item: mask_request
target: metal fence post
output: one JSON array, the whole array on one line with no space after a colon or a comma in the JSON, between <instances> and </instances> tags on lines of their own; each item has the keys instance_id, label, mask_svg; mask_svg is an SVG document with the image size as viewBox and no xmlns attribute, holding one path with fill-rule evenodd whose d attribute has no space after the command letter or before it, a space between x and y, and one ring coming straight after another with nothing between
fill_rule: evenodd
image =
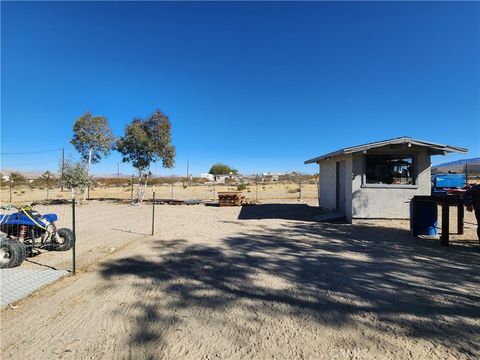
<instances>
[{"instance_id":1,"label":"metal fence post","mask_svg":"<svg viewBox=\"0 0 480 360\"><path fill-rule=\"evenodd\" d=\"M155 191L153 191L152 211L152 226L151 233L152 237L154 235L155 219L155 201L156 203L155 196Z\"/></svg>"},{"instance_id":2,"label":"metal fence post","mask_svg":"<svg viewBox=\"0 0 480 360\"><path fill-rule=\"evenodd\" d=\"M134 175L132 175L131 178L131 193L130 202L133 202L133 187Z\"/></svg>"},{"instance_id":3,"label":"metal fence post","mask_svg":"<svg viewBox=\"0 0 480 360\"><path fill-rule=\"evenodd\" d=\"M11 204L12 200L12 184L13 184L12 180L10 180L9 193L9 201Z\"/></svg>"},{"instance_id":4,"label":"metal fence post","mask_svg":"<svg viewBox=\"0 0 480 360\"><path fill-rule=\"evenodd\" d=\"M72 226L73 238L72 257L72 269L74 276L76 273L76 215L75 211L76 205L76 201L74 197L72 200Z\"/></svg>"},{"instance_id":5,"label":"metal fence post","mask_svg":"<svg viewBox=\"0 0 480 360\"><path fill-rule=\"evenodd\" d=\"M298 179L299 183L299 201L302 201L302 180L300 175Z\"/></svg>"}]
</instances>

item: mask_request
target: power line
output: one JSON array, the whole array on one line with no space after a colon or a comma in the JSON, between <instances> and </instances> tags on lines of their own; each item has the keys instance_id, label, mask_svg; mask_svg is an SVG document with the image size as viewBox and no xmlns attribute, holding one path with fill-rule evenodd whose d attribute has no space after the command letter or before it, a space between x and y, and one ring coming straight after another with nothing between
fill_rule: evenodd
<instances>
[{"instance_id":1,"label":"power line","mask_svg":"<svg viewBox=\"0 0 480 360\"><path fill-rule=\"evenodd\" d=\"M0 155L26 155L31 154L44 153L60 151L63 149L61 148L57 148L59 149L45 150L38 151L32 152L0 152Z\"/></svg>"}]
</instances>

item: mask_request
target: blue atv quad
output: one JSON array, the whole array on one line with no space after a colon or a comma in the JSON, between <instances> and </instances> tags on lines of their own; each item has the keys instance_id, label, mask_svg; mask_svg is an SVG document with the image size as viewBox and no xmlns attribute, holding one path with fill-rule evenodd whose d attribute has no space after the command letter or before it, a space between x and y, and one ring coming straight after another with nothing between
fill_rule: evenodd
<instances>
[{"instance_id":1,"label":"blue atv quad","mask_svg":"<svg viewBox=\"0 0 480 360\"><path fill-rule=\"evenodd\" d=\"M31 206L22 206L19 208L11 206L7 209L15 208L17 212L10 214L0 215L0 252L0 268L9 268L18 266L25 260L26 256L32 256L39 253L39 249L58 251L66 251L72 248L74 241L74 236L72 231L66 228L56 229L57 214L48 214L42 215L37 211L33 210Z\"/></svg>"}]
</instances>

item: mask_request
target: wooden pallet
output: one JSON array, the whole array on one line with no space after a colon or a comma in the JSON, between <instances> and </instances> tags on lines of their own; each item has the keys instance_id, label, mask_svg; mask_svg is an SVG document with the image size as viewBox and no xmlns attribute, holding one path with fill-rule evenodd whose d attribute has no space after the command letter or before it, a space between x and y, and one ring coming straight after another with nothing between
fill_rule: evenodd
<instances>
[{"instance_id":1,"label":"wooden pallet","mask_svg":"<svg viewBox=\"0 0 480 360\"><path fill-rule=\"evenodd\" d=\"M241 191L233 191L229 192L219 192L218 195L219 202L219 206L241 206L245 201L245 197L243 196Z\"/></svg>"}]
</instances>

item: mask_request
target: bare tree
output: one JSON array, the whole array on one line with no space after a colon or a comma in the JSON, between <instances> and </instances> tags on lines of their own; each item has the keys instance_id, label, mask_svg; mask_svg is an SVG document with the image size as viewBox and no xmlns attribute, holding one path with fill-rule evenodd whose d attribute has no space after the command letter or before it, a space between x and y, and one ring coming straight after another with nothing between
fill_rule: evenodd
<instances>
[{"instance_id":1,"label":"bare tree","mask_svg":"<svg viewBox=\"0 0 480 360\"><path fill-rule=\"evenodd\" d=\"M44 172L41 177L46 183L47 193L47 195L46 196L48 201L49 196L50 182L55 179L55 177L53 173L49 171Z\"/></svg>"}]
</instances>

